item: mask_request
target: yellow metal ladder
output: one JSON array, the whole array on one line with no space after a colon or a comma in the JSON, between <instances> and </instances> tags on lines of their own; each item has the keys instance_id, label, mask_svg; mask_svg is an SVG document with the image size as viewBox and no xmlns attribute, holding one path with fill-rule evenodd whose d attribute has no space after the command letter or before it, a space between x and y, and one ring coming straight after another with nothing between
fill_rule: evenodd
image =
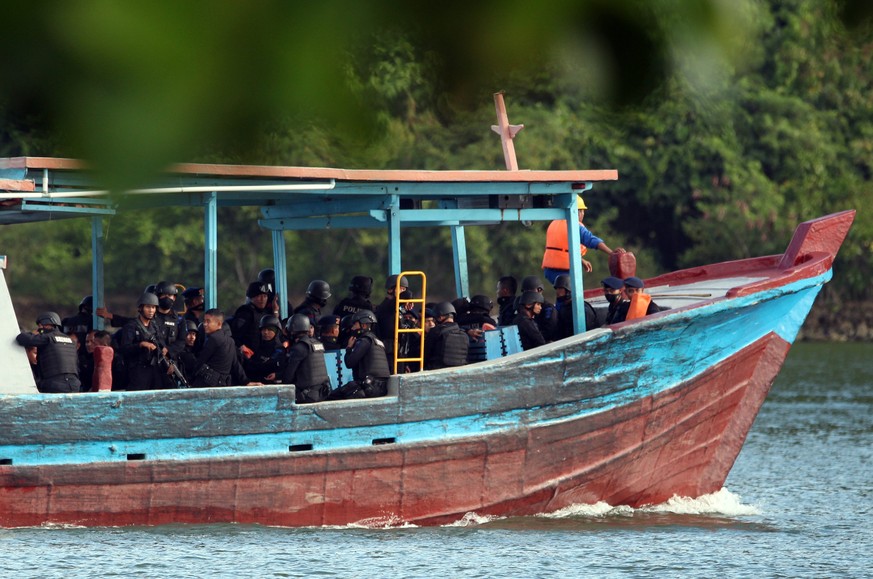
<instances>
[{"instance_id":1,"label":"yellow metal ladder","mask_svg":"<svg viewBox=\"0 0 873 579\"><path fill-rule=\"evenodd\" d=\"M400 273L397 277L397 281L395 287L395 298L396 302L394 343L394 356L393 373L397 375L399 363L404 362L418 362L419 366L419 370L423 370L424 344L424 305L426 301L426 276L424 272L420 271L406 271ZM400 310L401 304L411 303L420 304L419 312L421 317L421 322L417 328L400 328L401 314ZM419 356L411 358L399 358L399 342L401 333L408 334L419 334ZM410 277L420 277L421 281L421 298L400 299L400 281L405 276L408 282Z\"/></svg>"}]
</instances>

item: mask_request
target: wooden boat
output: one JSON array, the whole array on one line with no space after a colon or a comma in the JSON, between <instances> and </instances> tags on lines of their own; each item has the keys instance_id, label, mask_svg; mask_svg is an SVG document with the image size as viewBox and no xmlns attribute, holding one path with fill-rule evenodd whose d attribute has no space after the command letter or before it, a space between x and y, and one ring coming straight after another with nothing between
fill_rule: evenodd
<instances>
[{"instance_id":1,"label":"wooden boat","mask_svg":"<svg viewBox=\"0 0 873 579\"><path fill-rule=\"evenodd\" d=\"M573 504L598 502L636 506L662 502L675 495L695 497L719 490L820 288L832 277L831 265L854 219L852 210L801 223L783 254L697 267L649 279L646 287L668 311L609 327L583 331L582 300L574 302L578 335L542 347L457 368L392 376L387 397L296 405L293 385L59 395L36 393L23 351L10 345L17 330L5 282L0 289L3 353L7 374L0 397L0 526L56 525L153 525L169 523L253 523L290 526L410 523L428 525L449 523L469 514L512 516L551 512ZM463 229L470 224L575 218L576 192L617 176L616 171L524 171L416 172L193 165L174 166L163 185L109 199L91 185L79 162L60 159L22 158L0 160L0 190L5 190L0 224L83 215L92 217L95 251L94 296L102 304L102 215L151 203L203 206L206 237L207 307L214 307L216 207L228 205L262 206L261 226L273 229L276 271L284 271L283 228L387 227L391 244L389 272L401 271L399 229L404 226L437 223L453 228L458 294L467 294ZM579 255L570 260L574 289L583 287ZM606 305L597 289L583 294L596 308ZM286 295L283 276L278 277L279 294ZM569 246L579 243L571 226Z\"/></svg>"}]
</instances>

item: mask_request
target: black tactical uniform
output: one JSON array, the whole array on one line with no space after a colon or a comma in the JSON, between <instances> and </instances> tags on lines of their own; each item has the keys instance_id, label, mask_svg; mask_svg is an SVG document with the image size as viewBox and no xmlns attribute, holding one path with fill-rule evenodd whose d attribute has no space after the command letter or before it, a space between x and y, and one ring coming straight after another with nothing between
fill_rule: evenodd
<instances>
[{"instance_id":1,"label":"black tactical uniform","mask_svg":"<svg viewBox=\"0 0 873 579\"><path fill-rule=\"evenodd\" d=\"M237 351L233 340L227 331L223 328L206 336L204 346L198 355L194 364L194 379L190 386L195 387L207 387L228 386L232 384L232 376L238 373L237 381L244 383L248 381L237 357Z\"/></svg>"},{"instance_id":2,"label":"black tactical uniform","mask_svg":"<svg viewBox=\"0 0 873 579\"><path fill-rule=\"evenodd\" d=\"M372 288L372 278L365 276L354 276L351 281L348 289L350 294L336 305L332 313L341 318L344 316L354 314L361 310L366 310L373 311L373 306L369 299Z\"/></svg>"},{"instance_id":3,"label":"black tactical uniform","mask_svg":"<svg viewBox=\"0 0 873 579\"><path fill-rule=\"evenodd\" d=\"M328 376L324 354L324 346L318 341L308 336L303 335L298 337L289 350L285 367L283 373L282 383L296 385L296 403L303 403L318 402L326 399L330 391L330 380Z\"/></svg>"},{"instance_id":4,"label":"black tactical uniform","mask_svg":"<svg viewBox=\"0 0 873 579\"><path fill-rule=\"evenodd\" d=\"M38 391L45 393L68 393L81 392L81 383L78 377L78 365L77 350L73 340L59 329L61 322L56 313L48 312L37 319L38 324L53 324L52 329L42 329L39 334L24 332L16 336L17 343L25 347L37 347L37 366L39 377L37 381Z\"/></svg>"}]
</instances>

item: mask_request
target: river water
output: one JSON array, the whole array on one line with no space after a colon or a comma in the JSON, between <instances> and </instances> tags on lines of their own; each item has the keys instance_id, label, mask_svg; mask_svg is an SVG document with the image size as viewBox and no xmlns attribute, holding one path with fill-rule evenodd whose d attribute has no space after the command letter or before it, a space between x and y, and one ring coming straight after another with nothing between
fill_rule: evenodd
<instances>
[{"instance_id":1,"label":"river water","mask_svg":"<svg viewBox=\"0 0 873 579\"><path fill-rule=\"evenodd\" d=\"M639 510L584 504L551 516L487 520L472 515L455 525L436 528L347 528L292 529L234 525L119 528L37 528L0 530L1 577L365 577L673 577L873 577L873 344L799 344L794 347L726 483L720 492L695 500L675 500L665 505Z\"/></svg>"}]
</instances>

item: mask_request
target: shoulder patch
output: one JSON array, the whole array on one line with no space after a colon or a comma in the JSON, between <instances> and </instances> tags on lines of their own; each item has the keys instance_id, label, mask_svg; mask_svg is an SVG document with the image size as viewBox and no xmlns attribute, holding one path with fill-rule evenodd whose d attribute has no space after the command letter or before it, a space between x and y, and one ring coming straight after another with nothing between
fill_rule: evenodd
<instances>
[{"instance_id":1,"label":"shoulder patch","mask_svg":"<svg viewBox=\"0 0 873 579\"><path fill-rule=\"evenodd\" d=\"M373 342L384 349L385 347L383 341L378 338L373 338Z\"/></svg>"},{"instance_id":2,"label":"shoulder patch","mask_svg":"<svg viewBox=\"0 0 873 579\"><path fill-rule=\"evenodd\" d=\"M324 351L324 346L321 342L317 342L313 344L312 345L312 350L315 351Z\"/></svg>"},{"instance_id":3,"label":"shoulder patch","mask_svg":"<svg viewBox=\"0 0 873 579\"><path fill-rule=\"evenodd\" d=\"M64 343L73 344L73 340L69 337L65 336L52 336L51 340L57 343Z\"/></svg>"}]
</instances>

